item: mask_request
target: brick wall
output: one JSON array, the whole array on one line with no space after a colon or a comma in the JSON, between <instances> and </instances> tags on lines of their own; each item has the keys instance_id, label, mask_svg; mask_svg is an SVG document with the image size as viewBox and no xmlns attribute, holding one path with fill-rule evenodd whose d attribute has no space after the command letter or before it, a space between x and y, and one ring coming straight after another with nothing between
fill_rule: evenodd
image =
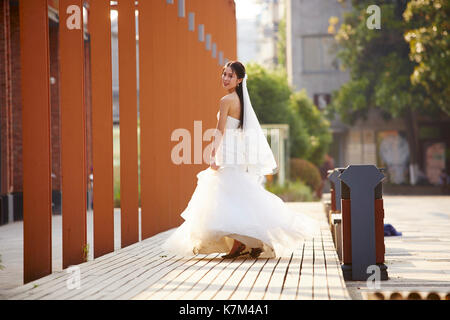
<instances>
[{"instance_id":1,"label":"brick wall","mask_svg":"<svg viewBox=\"0 0 450 320\"><path fill-rule=\"evenodd\" d=\"M84 46L85 44L85 95L86 117L86 160L87 170L86 170L88 177L92 172L93 161L92 150L92 126L91 89L91 77L90 48L90 41L85 41ZM92 190L90 184L88 184L88 190Z\"/></svg>"},{"instance_id":2,"label":"brick wall","mask_svg":"<svg viewBox=\"0 0 450 320\"><path fill-rule=\"evenodd\" d=\"M6 130L6 108L5 85L6 87L5 78L5 23L4 0L0 0L0 194L5 193L6 185Z\"/></svg>"},{"instance_id":3,"label":"brick wall","mask_svg":"<svg viewBox=\"0 0 450 320\"><path fill-rule=\"evenodd\" d=\"M13 147L12 158L13 188L13 192L22 192L23 190L22 150L22 112L21 89L21 78L20 55L20 32L19 9L19 5L11 5L10 10L11 51L12 85L12 123L13 139L12 143Z\"/></svg>"},{"instance_id":4,"label":"brick wall","mask_svg":"<svg viewBox=\"0 0 450 320\"><path fill-rule=\"evenodd\" d=\"M50 71L50 75L54 80L50 83L51 97L51 130L52 152L52 173L56 175L52 180L52 190L61 190L61 156L60 152L61 146L60 141L60 113L59 90L59 56L58 52L59 38L59 28L58 24L50 21L49 26Z\"/></svg>"},{"instance_id":5,"label":"brick wall","mask_svg":"<svg viewBox=\"0 0 450 320\"><path fill-rule=\"evenodd\" d=\"M14 160L13 147L13 130L14 126L13 119L13 103L12 99L13 95L12 89L13 83L13 73L11 59L13 59L11 48L11 32L11 22L12 18L9 18L15 13L10 11L9 1L5 0L0 0L0 51L1 56L0 63L0 85L1 91L0 96L1 118L0 122L1 130L1 191L3 194L13 192L13 169L12 164Z\"/></svg>"}]
</instances>

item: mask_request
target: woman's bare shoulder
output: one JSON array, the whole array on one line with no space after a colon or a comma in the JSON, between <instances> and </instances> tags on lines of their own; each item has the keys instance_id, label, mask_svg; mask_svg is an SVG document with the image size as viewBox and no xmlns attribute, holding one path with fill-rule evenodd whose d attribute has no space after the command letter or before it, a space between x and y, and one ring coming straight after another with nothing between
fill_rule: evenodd
<instances>
[{"instance_id":1,"label":"woman's bare shoulder","mask_svg":"<svg viewBox=\"0 0 450 320\"><path fill-rule=\"evenodd\" d=\"M239 96L235 93L231 93L226 95L221 98L221 101L234 104L239 103Z\"/></svg>"}]
</instances>

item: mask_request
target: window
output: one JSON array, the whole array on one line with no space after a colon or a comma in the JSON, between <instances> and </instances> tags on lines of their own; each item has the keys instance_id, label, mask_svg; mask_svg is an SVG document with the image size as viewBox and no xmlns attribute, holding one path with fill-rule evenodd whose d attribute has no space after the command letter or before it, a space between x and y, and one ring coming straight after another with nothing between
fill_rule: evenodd
<instances>
[{"instance_id":1,"label":"window","mask_svg":"<svg viewBox=\"0 0 450 320\"><path fill-rule=\"evenodd\" d=\"M325 35L320 35L316 36L307 36L302 38L303 56L303 70L306 72L313 72L334 71L338 70L338 65L337 60L334 54L331 50L334 41L333 37Z\"/></svg>"},{"instance_id":2,"label":"window","mask_svg":"<svg viewBox=\"0 0 450 320\"><path fill-rule=\"evenodd\" d=\"M325 109L328 104L330 103L331 99L331 95L329 94L314 94L314 103L317 107L321 111Z\"/></svg>"}]
</instances>

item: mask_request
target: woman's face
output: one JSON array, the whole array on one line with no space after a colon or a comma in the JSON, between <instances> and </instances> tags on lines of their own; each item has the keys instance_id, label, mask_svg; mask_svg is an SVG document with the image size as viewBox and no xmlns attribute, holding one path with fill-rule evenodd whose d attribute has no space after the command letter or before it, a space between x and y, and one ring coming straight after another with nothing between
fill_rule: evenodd
<instances>
[{"instance_id":1,"label":"woman's face","mask_svg":"<svg viewBox=\"0 0 450 320\"><path fill-rule=\"evenodd\" d=\"M226 67L223 72L222 75L222 84L225 89L229 91L232 90L234 90L238 84L243 80L241 79L237 80L237 76L230 67Z\"/></svg>"}]
</instances>

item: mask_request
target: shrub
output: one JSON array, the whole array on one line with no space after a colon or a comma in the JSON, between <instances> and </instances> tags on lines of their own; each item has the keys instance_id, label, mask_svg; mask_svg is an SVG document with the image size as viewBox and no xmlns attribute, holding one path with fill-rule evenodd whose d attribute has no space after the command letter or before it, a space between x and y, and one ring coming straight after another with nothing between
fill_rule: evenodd
<instances>
[{"instance_id":1,"label":"shrub","mask_svg":"<svg viewBox=\"0 0 450 320\"><path fill-rule=\"evenodd\" d=\"M297 158L290 158L290 179L294 181L302 181L308 186L315 192L320 188L321 184L321 177L319 169L312 163L306 160Z\"/></svg>"},{"instance_id":2,"label":"shrub","mask_svg":"<svg viewBox=\"0 0 450 320\"><path fill-rule=\"evenodd\" d=\"M293 93L290 98L290 107L294 114L295 114L301 118L303 129L306 133L308 140L306 144L309 147L300 155L290 154L294 157L299 157L310 161L319 167L322 164L324 156L327 152L332 141L332 135L330 129L330 124L319 109L314 105L313 101L309 98L305 89ZM304 148L302 145L298 147Z\"/></svg>"},{"instance_id":3,"label":"shrub","mask_svg":"<svg viewBox=\"0 0 450 320\"><path fill-rule=\"evenodd\" d=\"M266 189L271 192L280 197L283 201L287 202L292 201L296 202L303 201L315 201L317 200L314 196L311 188L304 183L300 181L291 181L287 180L284 185L274 184L270 183L266 185Z\"/></svg>"}]
</instances>

